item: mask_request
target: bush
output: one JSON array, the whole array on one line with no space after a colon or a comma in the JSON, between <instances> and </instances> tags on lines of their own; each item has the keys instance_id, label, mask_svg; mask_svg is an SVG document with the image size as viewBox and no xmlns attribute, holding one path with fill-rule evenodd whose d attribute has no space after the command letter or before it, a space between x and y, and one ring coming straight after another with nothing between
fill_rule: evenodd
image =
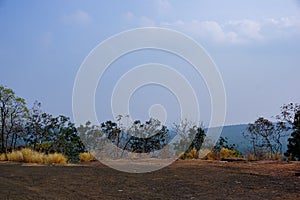
<instances>
[{"instance_id":1,"label":"bush","mask_svg":"<svg viewBox=\"0 0 300 200\"><path fill-rule=\"evenodd\" d=\"M198 153L198 158L201 159L207 159L207 155L211 152L209 149L200 149L200 151Z\"/></svg>"},{"instance_id":2,"label":"bush","mask_svg":"<svg viewBox=\"0 0 300 200\"><path fill-rule=\"evenodd\" d=\"M94 161L96 160L95 155L94 153L84 152L85 153L80 153L79 156L80 162L89 162Z\"/></svg>"},{"instance_id":3,"label":"bush","mask_svg":"<svg viewBox=\"0 0 300 200\"><path fill-rule=\"evenodd\" d=\"M42 164L54 164L52 163L59 164L66 164L67 162L67 158L62 154L57 153L51 154L46 155L46 154L34 151L28 148L25 148L20 151L14 151L10 153L7 153L7 158L6 160L5 154L1 154L1 160L5 160L17 162L33 163Z\"/></svg>"},{"instance_id":4,"label":"bush","mask_svg":"<svg viewBox=\"0 0 300 200\"><path fill-rule=\"evenodd\" d=\"M7 159L5 153L2 153L0 156L0 161L6 161Z\"/></svg>"},{"instance_id":5,"label":"bush","mask_svg":"<svg viewBox=\"0 0 300 200\"><path fill-rule=\"evenodd\" d=\"M14 151L12 152L7 154L7 160L12 161L18 162L22 162L23 160L23 155L21 151ZM4 155L5 157L5 154Z\"/></svg>"},{"instance_id":6,"label":"bush","mask_svg":"<svg viewBox=\"0 0 300 200\"><path fill-rule=\"evenodd\" d=\"M234 149L230 149L222 147L220 151L214 151L214 150L209 152L206 157L206 159L211 160L221 160L227 158L242 158L242 156L238 151Z\"/></svg>"},{"instance_id":7,"label":"bush","mask_svg":"<svg viewBox=\"0 0 300 200\"><path fill-rule=\"evenodd\" d=\"M280 153L276 153L271 155L271 153L269 152L264 152L260 151L262 152L257 152L256 155L252 154L248 152L247 151L245 158L246 156L246 159L250 161L261 160L272 160L274 161L279 160L277 161L283 160L282 154Z\"/></svg>"},{"instance_id":8,"label":"bush","mask_svg":"<svg viewBox=\"0 0 300 200\"><path fill-rule=\"evenodd\" d=\"M55 163L56 164L67 164L67 159L63 154L57 153L53 153L55 154L51 154L45 155L44 159L44 163L51 164Z\"/></svg>"},{"instance_id":9,"label":"bush","mask_svg":"<svg viewBox=\"0 0 300 200\"><path fill-rule=\"evenodd\" d=\"M199 155L198 157L198 152L194 147L190 152L186 153L184 153L180 154L179 158L184 160L185 159L198 159Z\"/></svg>"},{"instance_id":10,"label":"bush","mask_svg":"<svg viewBox=\"0 0 300 200\"><path fill-rule=\"evenodd\" d=\"M246 157L245 155L246 160L251 161L255 161L256 159L254 155L250 153L246 153Z\"/></svg>"},{"instance_id":11,"label":"bush","mask_svg":"<svg viewBox=\"0 0 300 200\"><path fill-rule=\"evenodd\" d=\"M40 153L32 150L28 148L25 148L21 150L21 152L23 156L23 162L28 163L37 163L42 164L44 159L45 155L44 153Z\"/></svg>"}]
</instances>

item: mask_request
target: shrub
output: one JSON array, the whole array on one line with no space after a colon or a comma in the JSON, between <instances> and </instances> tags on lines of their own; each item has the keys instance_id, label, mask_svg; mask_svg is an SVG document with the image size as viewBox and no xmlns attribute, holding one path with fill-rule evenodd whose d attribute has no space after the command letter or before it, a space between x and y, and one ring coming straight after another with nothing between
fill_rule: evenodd
<instances>
[{"instance_id":1,"label":"shrub","mask_svg":"<svg viewBox=\"0 0 300 200\"><path fill-rule=\"evenodd\" d=\"M220 160L226 158L240 158L243 156L238 151L234 149L230 149L222 147L220 151L215 151L213 150L208 153L206 157L206 159L211 160Z\"/></svg>"},{"instance_id":2,"label":"shrub","mask_svg":"<svg viewBox=\"0 0 300 200\"><path fill-rule=\"evenodd\" d=\"M85 153L80 153L79 156L79 158L81 162L89 162L97 160L95 158L95 154L94 153L84 152Z\"/></svg>"},{"instance_id":3,"label":"shrub","mask_svg":"<svg viewBox=\"0 0 300 200\"><path fill-rule=\"evenodd\" d=\"M254 155L250 153L246 153L246 157L245 155L246 160L251 161L252 161L256 160Z\"/></svg>"},{"instance_id":4,"label":"shrub","mask_svg":"<svg viewBox=\"0 0 300 200\"><path fill-rule=\"evenodd\" d=\"M273 160L283 160L282 154L280 153L276 153L275 155L274 153Z\"/></svg>"},{"instance_id":5,"label":"shrub","mask_svg":"<svg viewBox=\"0 0 300 200\"><path fill-rule=\"evenodd\" d=\"M268 152L259 151L255 153L257 154L255 155L251 153L247 152L245 158L250 161L261 160L272 160L276 161L277 160L283 160L282 154L280 153L276 153L272 154L272 157L271 154L272 153Z\"/></svg>"},{"instance_id":6,"label":"shrub","mask_svg":"<svg viewBox=\"0 0 300 200\"><path fill-rule=\"evenodd\" d=\"M206 156L205 158L204 156L204 159L209 160L215 160L219 159L217 154L218 153L214 151L210 151Z\"/></svg>"},{"instance_id":7,"label":"shrub","mask_svg":"<svg viewBox=\"0 0 300 200\"><path fill-rule=\"evenodd\" d=\"M194 147L190 152L186 154L186 158L189 159L198 159L198 152Z\"/></svg>"},{"instance_id":8,"label":"shrub","mask_svg":"<svg viewBox=\"0 0 300 200\"><path fill-rule=\"evenodd\" d=\"M22 152L18 151L14 151L12 152L7 154L7 159L8 161L21 162L23 161L23 156Z\"/></svg>"},{"instance_id":9,"label":"shrub","mask_svg":"<svg viewBox=\"0 0 300 200\"><path fill-rule=\"evenodd\" d=\"M7 158L6 160L5 154L1 154L1 160L5 160L17 162L33 163L42 164L54 164L52 163L59 164L66 164L67 162L67 158L62 154L58 153L50 154L46 155L46 154L34 151L28 148L25 148L20 151L14 151L10 153L7 153Z\"/></svg>"},{"instance_id":10,"label":"shrub","mask_svg":"<svg viewBox=\"0 0 300 200\"><path fill-rule=\"evenodd\" d=\"M198 159L199 155L198 157L198 152L194 147L190 152L186 153L181 153L179 157L179 158L184 160L185 159Z\"/></svg>"},{"instance_id":11,"label":"shrub","mask_svg":"<svg viewBox=\"0 0 300 200\"><path fill-rule=\"evenodd\" d=\"M67 159L63 154L57 153L53 153L55 154L49 154L44 156L44 163L49 164L54 164L52 163L59 164L67 164Z\"/></svg>"},{"instance_id":12,"label":"shrub","mask_svg":"<svg viewBox=\"0 0 300 200\"><path fill-rule=\"evenodd\" d=\"M200 149L200 151L198 153L198 158L202 159L206 159L208 154L211 152L210 150L206 149Z\"/></svg>"},{"instance_id":13,"label":"shrub","mask_svg":"<svg viewBox=\"0 0 300 200\"><path fill-rule=\"evenodd\" d=\"M5 153L2 153L0 156L0 161L6 161L7 159Z\"/></svg>"},{"instance_id":14,"label":"shrub","mask_svg":"<svg viewBox=\"0 0 300 200\"><path fill-rule=\"evenodd\" d=\"M44 159L45 155L44 153L40 153L32 150L28 148L25 148L21 150L22 156L23 154L23 162L28 163L37 163L41 164L44 163Z\"/></svg>"}]
</instances>

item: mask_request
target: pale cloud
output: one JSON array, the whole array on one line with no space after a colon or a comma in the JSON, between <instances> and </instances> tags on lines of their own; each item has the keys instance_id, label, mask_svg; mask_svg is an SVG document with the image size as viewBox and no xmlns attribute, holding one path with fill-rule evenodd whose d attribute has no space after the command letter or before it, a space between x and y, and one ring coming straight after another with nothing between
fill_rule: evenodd
<instances>
[{"instance_id":1,"label":"pale cloud","mask_svg":"<svg viewBox=\"0 0 300 200\"><path fill-rule=\"evenodd\" d=\"M82 10L78 10L73 13L65 15L62 18L63 22L67 24L74 25L86 25L92 22L92 17L86 12Z\"/></svg>"},{"instance_id":2,"label":"pale cloud","mask_svg":"<svg viewBox=\"0 0 300 200\"><path fill-rule=\"evenodd\" d=\"M171 22L156 22L151 18L144 16L139 17L128 11L125 15L127 23L131 26L137 27L155 26L173 29L183 32L197 39L208 41L220 44L249 44L254 42L271 41L284 37L292 37L300 35L300 21L299 17L266 18L267 19L255 20L249 19L231 20L223 23L212 20L201 21L203 20L178 20Z\"/></svg>"},{"instance_id":3,"label":"pale cloud","mask_svg":"<svg viewBox=\"0 0 300 200\"><path fill-rule=\"evenodd\" d=\"M162 23L161 26L164 27L176 29L184 32L194 37L204 39L208 39L217 42L225 42L236 43L241 42L236 32L230 31L225 31L223 26L217 22L215 21L201 21L195 20L187 22L181 21L183 20L179 20L173 23Z\"/></svg>"},{"instance_id":4,"label":"pale cloud","mask_svg":"<svg viewBox=\"0 0 300 200\"><path fill-rule=\"evenodd\" d=\"M151 27L156 26L155 21L145 16L143 16L139 17L135 15L131 12L127 12L125 15L125 18L128 24L140 27Z\"/></svg>"},{"instance_id":5,"label":"pale cloud","mask_svg":"<svg viewBox=\"0 0 300 200\"><path fill-rule=\"evenodd\" d=\"M259 21L251 20L250 19L234 20L222 23L215 21L206 21L194 20L188 21L178 20L174 22L164 22L160 24L163 27L175 29L181 31L199 39L208 40L218 43L237 44L246 44L254 42L267 41L272 41L272 40L284 37L291 37L295 36L300 35L300 19L296 17L283 17L278 19L274 18L270 18Z\"/></svg>"},{"instance_id":6,"label":"pale cloud","mask_svg":"<svg viewBox=\"0 0 300 200\"><path fill-rule=\"evenodd\" d=\"M268 39L270 40L280 38L282 38L299 37L300 33L300 18L298 17L291 16L289 17L273 18L269 18L264 21L263 26L263 31L265 35L268 35Z\"/></svg>"},{"instance_id":7,"label":"pale cloud","mask_svg":"<svg viewBox=\"0 0 300 200\"><path fill-rule=\"evenodd\" d=\"M291 27L298 28L299 30L300 26L300 19L294 16L290 16L292 17L282 17L278 19L274 18L269 18L264 21L267 23L273 25L278 28L286 28Z\"/></svg>"},{"instance_id":8,"label":"pale cloud","mask_svg":"<svg viewBox=\"0 0 300 200\"><path fill-rule=\"evenodd\" d=\"M155 2L157 9L158 14L163 15L167 14L171 11L172 7L171 3L167 0L156 0Z\"/></svg>"},{"instance_id":9,"label":"pale cloud","mask_svg":"<svg viewBox=\"0 0 300 200\"><path fill-rule=\"evenodd\" d=\"M261 27L260 23L257 22L252 20L246 19L243 20L229 21L227 25L224 26L229 26L228 29L234 32L241 38L247 40L247 39L254 40L259 40L263 38L263 37L261 34Z\"/></svg>"}]
</instances>

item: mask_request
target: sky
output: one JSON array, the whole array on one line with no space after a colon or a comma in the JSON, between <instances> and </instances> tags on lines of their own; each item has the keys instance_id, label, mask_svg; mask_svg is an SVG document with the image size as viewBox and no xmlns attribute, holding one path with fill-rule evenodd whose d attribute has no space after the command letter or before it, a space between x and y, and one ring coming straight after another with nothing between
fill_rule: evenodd
<instances>
[{"instance_id":1,"label":"sky","mask_svg":"<svg viewBox=\"0 0 300 200\"><path fill-rule=\"evenodd\" d=\"M281 105L291 102L300 102L299 83L300 65L300 1L292 0L256 0L248 1L228 0L224 1L208 0L173 1L169 0L151 0L135 1L131 0L101 1L39 1L35 0L23 1L16 1L0 0L0 84L13 89L17 95L24 98L30 108L35 100L41 101L44 111L56 115L62 114L72 118L72 95L74 82L80 66L93 48L103 41L120 32L135 28L152 27L169 28L183 33L197 41L206 51L216 64L223 79L227 98L226 105L227 111L225 125L248 123L252 122L261 116L269 118L279 113ZM134 52L117 60L106 72L99 84L95 98L98 119L102 121L113 118L110 112L110 102L111 94L115 84L123 74L135 66L145 63L154 62L170 65L181 72L194 88L199 101L201 113L201 119L205 125L209 123L211 106L209 93L202 78L195 75L193 69L186 63L170 53L146 50L139 52ZM130 107L132 118L137 119L147 119L149 107L158 103L163 104L171 120L179 112L178 103L174 95L167 90L156 85L150 85L139 89L135 92L130 100Z\"/></svg>"}]
</instances>

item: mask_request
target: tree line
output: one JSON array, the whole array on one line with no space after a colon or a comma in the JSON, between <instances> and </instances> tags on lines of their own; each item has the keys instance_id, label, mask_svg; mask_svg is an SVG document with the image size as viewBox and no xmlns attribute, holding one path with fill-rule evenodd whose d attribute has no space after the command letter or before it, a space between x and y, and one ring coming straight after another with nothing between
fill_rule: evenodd
<instances>
[{"instance_id":1,"label":"tree line","mask_svg":"<svg viewBox=\"0 0 300 200\"><path fill-rule=\"evenodd\" d=\"M165 157L162 155L157 155L158 150L162 153L170 155L171 154L185 158L193 151L196 155L204 145L208 145L204 127L196 125L186 120L174 125L171 129L163 125L157 119L150 119L144 123L139 120L135 120L130 126L124 127L120 122L123 116L119 115L115 121L108 121L94 125L89 122L76 128L69 118L63 115L55 116L42 111L41 103L36 101L32 107L28 109L24 99L17 96L12 89L0 85L0 153L6 153L25 147L29 147L34 150L46 153L61 153L67 156L70 161L77 161L80 153L88 151L98 151L105 146L107 142L115 147L116 151L109 152L114 155L107 155L113 158L121 158L129 152L136 153L147 153L154 156ZM300 108L299 104L291 104L282 105L280 114L275 116L276 122L272 122L262 117L258 118L255 122L249 124L247 130L243 135L249 141L251 153L258 159L272 158L279 154L284 155L293 159L300 160ZM235 145L229 146L226 138L221 137L214 148L208 147L216 152L220 151L223 147L233 151L239 154ZM282 138L287 136L288 131L292 131L291 136L288 140L288 148L287 152L283 152ZM170 147L169 143L176 136L179 138Z\"/></svg>"},{"instance_id":2,"label":"tree line","mask_svg":"<svg viewBox=\"0 0 300 200\"><path fill-rule=\"evenodd\" d=\"M286 156L293 160L300 160L300 104L288 103L290 104L285 104L280 108L281 110L279 114L273 117L277 120L274 122L271 121L262 117L260 117L253 123L248 124L247 131L243 133L243 136L249 141L250 145L250 153L254 155L255 159L273 159L277 157L282 157L282 155ZM283 142L289 134L288 143L288 148L286 152L283 152Z\"/></svg>"},{"instance_id":3,"label":"tree line","mask_svg":"<svg viewBox=\"0 0 300 200\"><path fill-rule=\"evenodd\" d=\"M37 100L29 110L24 99L17 96L13 90L0 85L0 129L1 133L0 142L0 153L7 153L21 148L28 147L36 151L47 153L61 153L67 156L70 161L77 161L80 153L88 151L99 151L107 140L116 147L122 150L121 155L114 155L114 158L121 158L124 152L141 153L154 153L163 149L177 134L169 130L166 126L162 125L159 120L151 119L143 123L139 120L135 120L130 126L126 128L120 124L122 116L118 116L117 122L109 121L104 122L99 125L95 125L88 122L84 125L77 127L70 120L70 118L62 115L56 117L42 111L41 104ZM187 153L193 149L200 149L205 137L204 128L193 125L186 121L176 126L176 130L180 135L180 139L174 143L174 151ZM170 154L174 153L169 149L165 152Z\"/></svg>"}]
</instances>

